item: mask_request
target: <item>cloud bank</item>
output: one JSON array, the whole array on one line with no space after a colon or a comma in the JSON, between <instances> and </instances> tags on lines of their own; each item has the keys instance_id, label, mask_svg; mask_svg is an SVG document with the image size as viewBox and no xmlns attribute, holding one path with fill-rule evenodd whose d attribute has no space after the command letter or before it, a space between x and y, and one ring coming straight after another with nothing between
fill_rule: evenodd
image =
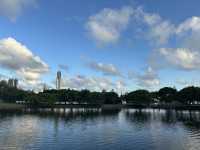
<instances>
[{"instance_id":1,"label":"cloud bank","mask_svg":"<svg viewBox=\"0 0 200 150\"><path fill-rule=\"evenodd\" d=\"M95 71L100 72L104 75L112 76L116 76L121 77L122 75L120 71L117 67L112 64L107 64L99 62L100 63L93 61L91 61L87 63L87 66L91 69Z\"/></svg>"},{"instance_id":2,"label":"cloud bank","mask_svg":"<svg viewBox=\"0 0 200 150\"><path fill-rule=\"evenodd\" d=\"M103 77L87 76L89 77L82 75L76 75L78 76L70 77L64 77L63 80L63 85L61 85L65 88L69 88L77 90L87 89L93 91L103 91L101 90L111 91L113 88L116 92L120 93L125 91L126 87L126 83L120 80L114 81L111 80L111 79Z\"/></svg>"},{"instance_id":3,"label":"cloud bank","mask_svg":"<svg viewBox=\"0 0 200 150\"><path fill-rule=\"evenodd\" d=\"M13 38L11 37L7 38L5 38L0 40L0 66L5 69L11 71L15 73L27 83L30 84L36 84L40 80L41 76L49 71L49 66L39 57L33 54L31 50L29 49L24 45Z\"/></svg>"},{"instance_id":4,"label":"cloud bank","mask_svg":"<svg viewBox=\"0 0 200 150\"><path fill-rule=\"evenodd\" d=\"M160 80L157 73L150 67L148 67L147 70L143 71L145 72L141 74L142 73L129 72L129 79L136 81L137 85L142 88L155 88L159 86L160 84Z\"/></svg>"},{"instance_id":5,"label":"cloud bank","mask_svg":"<svg viewBox=\"0 0 200 150\"><path fill-rule=\"evenodd\" d=\"M90 16L88 21L86 24L86 28L88 32L95 41L99 44L103 44L114 43L118 41L123 30L125 30L130 20L130 18L133 13L133 9L130 7L123 7L120 9L114 9L106 8L94 15Z\"/></svg>"}]
</instances>

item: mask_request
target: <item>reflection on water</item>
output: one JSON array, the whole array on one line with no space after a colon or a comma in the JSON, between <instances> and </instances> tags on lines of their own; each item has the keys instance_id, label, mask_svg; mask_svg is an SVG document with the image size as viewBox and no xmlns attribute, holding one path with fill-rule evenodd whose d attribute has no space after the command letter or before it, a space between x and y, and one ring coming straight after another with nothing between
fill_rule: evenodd
<instances>
[{"instance_id":1,"label":"reflection on water","mask_svg":"<svg viewBox=\"0 0 200 150\"><path fill-rule=\"evenodd\" d=\"M42 109L40 110L28 110L23 113L19 113L15 114L11 113L0 113L0 149L23 149L67 149L80 150L85 149L89 150L98 149L130 150L135 149L149 150L153 149L158 150L198 150L200 146L200 111L177 111L173 110L169 111L165 110L155 110L151 109L141 110L132 109L114 110L90 109Z\"/></svg>"}]
</instances>

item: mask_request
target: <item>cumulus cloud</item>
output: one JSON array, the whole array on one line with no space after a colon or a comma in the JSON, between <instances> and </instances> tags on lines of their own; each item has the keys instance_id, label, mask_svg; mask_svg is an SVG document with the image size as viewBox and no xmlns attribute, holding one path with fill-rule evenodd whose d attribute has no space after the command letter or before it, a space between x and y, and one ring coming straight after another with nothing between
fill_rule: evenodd
<instances>
[{"instance_id":1,"label":"cumulus cloud","mask_svg":"<svg viewBox=\"0 0 200 150\"><path fill-rule=\"evenodd\" d=\"M25 10L23 9L27 9L31 7L35 7L36 5L36 1L38 0L0 0L0 15L8 17L11 21L15 21L18 16L22 14L21 13Z\"/></svg>"},{"instance_id":2,"label":"cumulus cloud","mask_svg":"<svg viewBox=\"0 0 200 150\"><path fill-rule=\"evenodd\" d=\"M183 86L188 86L193 84L183 79L178 79L177 78L176 83Z\"/></svg>"},{"instance_id":3,"label":"cumulus cloud","mask_svg":"<svg viewBox=\"0 0 200 150\"><path fill-rule=\"evenodd\" d=\"M170 38L175 32L176 28L175 27L170 21L166 20L165 20L158 14L150 13L146 12L140 7L136 9L136 17L138 21L145 23L143 24L147 25L147 31L148 39L155 42L159 45L166 44Z\"/></svg>"},{"instance_id":4,"label":"cumulus cloud","mask_svg":"<svg viewBox=\"0 0 200 150\"><path fill-rule=\"evenodd\" d=\"M186 79L180 78L176 80L176 83L182 87L195 86L199 86L199 79L188 79L190 80Z\"/></svg>"},{"instance_id":5,"label":"cumulus cloud","mask_svg":"<svg viewBox=\"0 0 200 150\"><path fill-rule=\"evenodd\" d=\"M197 32L195 31L199 32L200 30L200 18L195 16L194 16L190 18L185 21L178 26L177 29L176 33L178 34L188 31L190 31Z\"/></svg>"},{"instance_id":6,"label":"cumulus cloud","mask_svg":"<svg viewBox=\"0 0 200 150\"><path fill-rule=\"evenodd\" d=\"M164 22L161 22L154 26L152 26L149 32L149 37L157 40L155 41L159 44L166 44L171 36L172 35L173 35L175 30L174 26L167 21L162 21Z\"/></svg>"},{"instance_id":7,"label":"cumulus cloud","mask_svg":"<svg viewBox=\"0 0 200 150\"><path fill-rule=\"evenodd\" d=\"M102 44L114 43L114 42L118 41L123 30L125 30L130 20L131 16L133 13L133 9L130 7L123 7L120 9L114 9L106 8L101 11L95 15L90 16L88 21L86 25L86 27L89 33L96 42Z\"/></svg>"},{"instance_id":8,"label":"cumulus cloud","mask_svg":"<svg viewBox=\"0 0 200 150\"><path fill-rule=\"evenodd\" d=\"M103 73L103 75L118 76L122 76L122 75L118 68L112 64L108 64L100 63L92 61L93 62L89 62L88 61L87 66L93 70Z\"/></svg>"},{"instance_id":9,"label":"cumulus cloud","mask_svg":"<svg viewBox=\"0 0 200 150\"><path fill-rule=\"evenodd\" d=\"M193 17L187 19L176 26L168 21L166 20L161 19L161 17L160 16L155 14L155 15L148 17L151 19L143 19L151 26L153 26L150 29L152 37L159 37L161 38L157 38L160 43L167 43L168 39L169 39L172 37L177 38L179 42L178 44L181 45L178 47L185 47L185 48L194 50L199 51L200 47L199 39L200 37L200 17L195 16L191 16ZM146 14L146 16L149 16L149 14Z\"/></svg>"},{"instance_id":10,"label":"cumulus cloud","mask_svg":"<svg viewBox=\"0 0 200 150\"><path fill-rule=\"evenodd\" d=\"M122 94L126 92L127 92L127 86L126 82L122 80L117 80L119 81L116 81L114 90L115 88L116 91L117 92L120 94Z\"/></svg>"},{"instance_id":11,"label":"cumulus cloud","mask_svg":"<svg viewBox=\"0 0 200 150\"><path fill-rule=\"evenodd\" d=\"M127 25L131 22L137 24L135 21L139 21L139 22L144 24L147 28L147 34L145 34L145 36L147 35L148 39L155 42L156 40L156 44L166 44L170 38L176 31L176 27L170 21L162 19L162 17L158 14L150 13L146 12L140 7L123 7L120 9L114 9L106 8L101 11L97 14L89 17L89 19L86 26L88 31L92 37L94 39L99 43L105 43L103 44L113 43L117 41L118 41L121 36L122 31L126 30L129 26Z\"/></svg>"},{"instance_id":12,"label":"cumulus cloud","mask_svg":"<svg viewBox=\"0 0 200 150\"><path fill-rule=\"evenodd\" d=\"M152 53L149 60L149 64L154 68L159 69L172 68L180 70L188 71L199 70L200 68L200 59L199 61L200 55L200 51L187 48L160 48L156 50L152 52Z\"/></svg>"},{"instance_id":13,"label":"cumulus cloud","mask_svg":"<svg viewBox=\"0 0 200 150\"><path fill-rule=\"evenodd\" d=\"M170 67L174 67L180 69L189 71L190 70L199 70L200 68L200 63L199 59L200 55L200 45L199 41L200 37L200 17L193 16L193 17L187 19L175 27L176 26L168 24L172 27L171 28L170 27L164 28L158 32L162 33L160 34L167 32L170 33L168 37L170 38L171 36L175 38L176 38L177 47L175 48L159 48L159 50L153 51L151 54L151 59L150 61L152 66L158 66L161 68ZM154 24L160 20L160 16L149 17L154 19L148 19L151 20L146 22L151 22L148 24ZM170 29L169 31L173 31L171 33L167 30Z\"/></svg>"},{"instance_id":14,"label":"cumulus cloud","mask_svg":"<svg viewBox=\"0 0 200 150\"><path fill-rule=\"evenodd\" d=\"M126 84L122 81L118 81L114 82L110 79L102 77L98 77L92 76L94 77L89 77L82 75L76 75L78 76L70 77L64 77L63 80L63 85L61 85L65 88L69 88L77 90L87 89L93 91L100 91L105 90L109 91L113 89L117 92L119 92L124 91Z\"/></svg>"},{"instance_id":15,"label":"cumulus cloud","mask_svg":"<svg viewBox=\"0 0 200 150\"><path fill-rule=\"evenodd\" d=\"M200 35L200 17L193 16L193 17L187 19L183 22L177 27L176 34L184 47L198 51L200 50L200 45L199 41Z\"/></svg>"},{"instance_id":16,"label":"cumulus cloud","mask_svg":"<svg viewBox=\"0 0 200 150\"><path fill-rule=\"evenodd\" d=\"M150 67L148 67L146 71L142 74L133 72L129 72L129 79L132 79L136 81L138 86L144 88L154 88L160 85L160 80L156 72Z\"/></svg>"},{"instance_id":17,"label":"cumulus cloud","mask_svg":"<svg viewBox=\"0 0 200 150\"><path fill-rule=\"evenodd\" d=\"M189 18L177 25L174 24L168 20L163 18L158 14L146 12L143 8L138 6L139 7L123 7L120 9L116 9L106 8L94 15L90 16L86 25L88 32L91 36L97 43L106 44L113 43L119 40L121 36L123 31L128 30L132 26L137 27L137 24L141 25L142 23L144 37L142 38L147 38L151 43L155 43L157 45L155 46L168 44L169 40L174 37L182 35L187 35L182 40L183 44L185 43L189 48L195 48L191 46L194 45L199 45L195 47L200 48L199 42L197 42L200 36L200 17L194 16Z\"/></svg>"},{"instance_id":18,"label":"cumulus cloud","mask_svg":"<svg viewBox=\"0 0 200 150\"><path fill-rule=\"evenodd\" d=\"M14 72L20 77L27 83L30 84L36 84L38 83L41 76L49 71L49 68L47 64L39 57L33 54L30 49L29 49L24 45L17 41L13 38L9 37L10 38L5 38L0 40L0 66L3 68Z\"/></svg>"},{"instance_id":19,"label":"cumulus cloud","mask_svg":"<svg viewBox=\"0 0 200 150\"><path fill-rule=\"evenodd\" d=\"M193 51L189 49L181 48L174 49L172 48L160 48L158 51L160 55L167 63L180 69L189 70L193 70L200 69L200 53L197 51Z\"/></svg>"}]
</instances>

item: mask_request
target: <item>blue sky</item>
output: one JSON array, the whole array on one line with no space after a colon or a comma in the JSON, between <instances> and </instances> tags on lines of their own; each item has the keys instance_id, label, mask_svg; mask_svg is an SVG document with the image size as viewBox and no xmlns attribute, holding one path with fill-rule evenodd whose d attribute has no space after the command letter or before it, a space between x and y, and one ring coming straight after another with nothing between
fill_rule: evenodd
<instances>
[{"instance_id":1,"label":"blue sky","mask_svg":"<svg viewBox=\"0 0 200 150\"><path fill-rule=\"evenodd\" d=\"M157 0L83 0L67 0L59 0L55 1L43 0L0 0L0 72L2 78L16 77L20 79L20 85L22 88L35 89L41 88L44 82L54 89L56 71L61 70L63 75L62 82L63 88L72 88L80 90L85 88L99 91L103 89L109 90L114 89L118 92L123 92L143 88L151 90L155 90L165 86L177 87L179 89L185 86L194 85L199 85L200 77L198 76L200 67L200 44L197 39L200 39L200 11L199 7L200 3L196 0L175 0L171 1Z\"/></svg>"}]
</instances>

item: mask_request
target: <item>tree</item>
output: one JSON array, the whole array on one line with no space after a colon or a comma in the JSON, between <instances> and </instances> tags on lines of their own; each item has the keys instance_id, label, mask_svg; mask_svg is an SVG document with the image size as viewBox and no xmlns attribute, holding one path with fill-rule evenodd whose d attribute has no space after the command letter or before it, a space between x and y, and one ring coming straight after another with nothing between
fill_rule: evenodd
<instances>
[{"instance_id":1,"label":"tree","mask_svg":"<svg viewBox=\"0 0 200 150\"><path fill-rule=\"evenodd\" d=\"M80 91L80 95L79 93L80 97L80 103L82 103L89 102L90 96L90 91L88 90L84 90Z\"/></svg>"},{"instance_id":2,"label":"tree","mask_svg":"<svg viewBox=\"0 0 200 150\"><path fill-rule=\"evenodd\" d=\"M98 92L90 92L88 103L93 104L103 104L104 102L104 98L102 93Z\"/></svg>"},{"instance_id":3,"label":"tree","mask_svg":"<svg viewBox=\"0 0 200 150\"><path fill-rule=\"evenodd\" d=\"M198 87L190 86L192 87L187 87L182 89L182 90L179 91L178 96L180 102L186 104L190 104L198 101L199 103L200 99L200 88Z\"/></svg>"},{"instance_id":4,"label":"tree","mask_svg":"<svg viewBox=\"0 0 200 150\"><path fill-rule=\"evenodd\" d=\"M170 103L177 100L177 96L176 98L177 94L177 90L174 88L169 87L165 87L163 88L158 91L158 95L161 102L168 103Z\"/></svg>"},{"instance_id":5,"label":"tree","mask_svg":"<svg viewBox=\"0 0 200 150\"><path fill-rule=\"evenodd\" d=\"M150 104L151 102L151 97L150 93L146 90L136 90L138 91L131 92L124 96L125 99L127 103L136 104Z\"/></svg>"},{"instance_id":6,"label":"tree","mask_svg":"<svg viewBox=\"0 0 200 150\"><path fill-rule=\"evenodd\" d=\"M155 91L150 93L152 101L153 102L158 102L159 100L159 96L158 91Z\"/></svg>"},{"instance_id":7,"label":"tree","mask_svg":"<svg viewBox=\"0 0 200 150\"><path fill-rule=\"evenodd\" d=\"M120 98L119 98L118 94L113 91L109 92L104 92L102 96L103 96L104 100L104 104L120 104L121 102Z\"/></svg>"}]
</instances>

